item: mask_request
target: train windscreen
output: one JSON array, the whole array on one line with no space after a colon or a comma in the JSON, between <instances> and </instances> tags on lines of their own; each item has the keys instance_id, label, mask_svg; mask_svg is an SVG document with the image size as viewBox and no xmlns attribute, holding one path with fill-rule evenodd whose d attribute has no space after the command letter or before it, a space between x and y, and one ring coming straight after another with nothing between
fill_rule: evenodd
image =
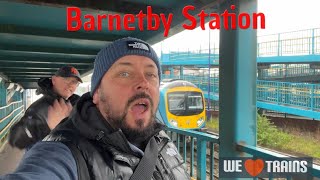
<instances>
[{"instance_id":1,"label":"train windscreen","mask_svg":"<svg viewBox=\"0 0 320 180\"><path fill-rule=\"evenodd\" d=\"M195 115L200 114L203 110L204 109L203 100L202 94L199 92L170 92L172 93L168 93L168 100L169 112L175 115L180 116L184 116Z\"/></svg>"}]
</instances>

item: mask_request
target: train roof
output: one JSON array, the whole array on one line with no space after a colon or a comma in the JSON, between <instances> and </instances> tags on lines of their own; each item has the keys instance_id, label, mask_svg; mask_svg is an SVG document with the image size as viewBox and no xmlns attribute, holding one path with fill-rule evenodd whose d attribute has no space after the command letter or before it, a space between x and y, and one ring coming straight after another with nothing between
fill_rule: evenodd
<instances>
[{"instance_id":1,"label":"train roof","mask_svg":"<svg viewBox=\"0 0 320 180\"><path fill-rule=\"evenodd\" d=\"M188 86L189 87L193 87L198 88L197 86L190 82L184 80L178 79L163 79L160 84L160 88L167 88L180 87L184 87Z\"/></svg>"}]
</instances>

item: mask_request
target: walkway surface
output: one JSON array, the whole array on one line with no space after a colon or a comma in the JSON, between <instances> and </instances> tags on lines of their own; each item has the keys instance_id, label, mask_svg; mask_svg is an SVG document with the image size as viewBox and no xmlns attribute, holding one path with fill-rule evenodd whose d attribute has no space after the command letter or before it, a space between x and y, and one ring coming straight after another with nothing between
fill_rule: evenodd
<instances>
[{"instance_id":1,"label":"walkway surface","mask_svg":"<svg viewBox=\"0 0 320 180\"><path fill-rule=\"evenodd\" d=\"M11 172L15 170L15 169L19 163L24 153L24 150L20 150L16 148L12 148L9 144L5 144L3 148L0 149L0 175L3 175Z\"/></svg>"}]
</instances>

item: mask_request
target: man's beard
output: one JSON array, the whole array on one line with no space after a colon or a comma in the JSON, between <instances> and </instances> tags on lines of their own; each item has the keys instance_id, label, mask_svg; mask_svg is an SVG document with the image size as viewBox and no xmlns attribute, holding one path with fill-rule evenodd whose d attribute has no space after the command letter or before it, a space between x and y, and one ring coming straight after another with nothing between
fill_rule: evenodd
<instances>
[{"instance_id":1,"label":"man's beard","mask_svg":"<svg viewBox=\"0 0 320 180\"><path fill-rule=\"evenodd\" d=\"M102 102L103 106L102 105L102 110L107 116L107 121L116 129L121 129L122 131L125 135L128 141L132 143L133 144L140 146L140 145L144 146L144 142L150 138L153 134L155 130L156 123L155 118L155 112L153 112L153 108L154 106L153 102L150 96L145 93L140 93L130 98L126 104L125 108L123 113L119 114L115 114L111 109L111 105L109 101L107 100L111 98L109 98L103 94L103 90L99 95L100 101ZM138 127L139 128L130 128L127 123L126 117L128 112L129 106L131 103L140 98L147 98L150 102L150 106L151 114L148 123L145 127L143 127L144 123L145 122L141 119L135 120L135 122Z\"/></svg>"}]
</instances>

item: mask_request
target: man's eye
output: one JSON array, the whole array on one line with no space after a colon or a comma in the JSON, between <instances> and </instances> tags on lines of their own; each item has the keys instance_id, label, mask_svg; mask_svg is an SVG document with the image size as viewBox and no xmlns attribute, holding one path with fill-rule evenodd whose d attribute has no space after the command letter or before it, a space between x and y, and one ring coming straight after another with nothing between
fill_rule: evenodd
<instances>
[{"instance_id":1,"label":"man's eye","mask_svg":"<svg viewBox=\"0 0 320 180\"><path fill-rule=\"evenodd\" d=\"M119 75L122 77L128 77L129 75L129 73L127 72L121 72Z\"/></svg>"},{"instance_id":2,"label":"man's eye","mask_svg":"<svg viewBox=\"0 0 320 180\"><path fill-rule=\"evenodd\" d=\"M153 73L147 73L148 78L149 77L154 77L152 78L157 77L157 75Z\"/></svg>"}]
</instances>

